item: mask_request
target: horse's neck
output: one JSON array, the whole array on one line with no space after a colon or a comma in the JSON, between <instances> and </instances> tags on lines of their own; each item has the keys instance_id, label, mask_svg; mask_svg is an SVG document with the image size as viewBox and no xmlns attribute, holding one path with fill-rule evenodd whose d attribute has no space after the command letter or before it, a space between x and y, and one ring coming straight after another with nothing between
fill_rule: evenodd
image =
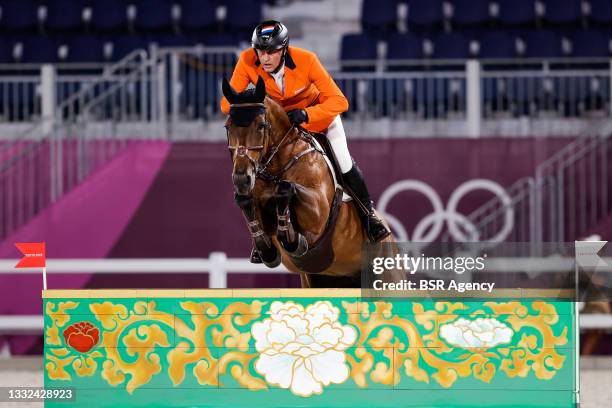
<instances>
[{"instance_id":1,"label":"horse's neck","mask_svg":"<svg viewBox=\"0 0 612 408\"><path fill-rule=\"evenodd\" d=\"M297 129L288 127L274 130L273 131L274 136L269 147L269 154L272 154L277 148L277 151L270 163L270 170L273 172L279 171L291 158L297 147L295 144L301 140L298 133Z\"/></svg>"}]
</instances>

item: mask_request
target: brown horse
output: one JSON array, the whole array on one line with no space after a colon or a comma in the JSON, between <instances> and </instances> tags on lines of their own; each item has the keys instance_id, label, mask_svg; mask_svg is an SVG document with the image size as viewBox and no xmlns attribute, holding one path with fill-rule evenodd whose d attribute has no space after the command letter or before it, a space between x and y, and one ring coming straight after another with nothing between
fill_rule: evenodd
<instances>
[{"instance_id":1,"label":"brown horse","mask_svg":"<svg viewBox=\"0 0 612 408\"><path fill-rule=\"evenodd\" d=\"M227 81L223 80L223 92L230 104L230 114L225 125L233 166L232 176L236 200L246 218L254 243L264 263L271 268L281 263L290 271L300 274L302 287L359 287L362 256L362 245L368 240L353 202L342 202L342 188L336 187L333 174L325 160L323 151L308 132L292 126L283 108L266 96L264 80L260 77L255 88L237 94ZM390 235L382 242L394 242Z\"/></svg>"}]
</instances>

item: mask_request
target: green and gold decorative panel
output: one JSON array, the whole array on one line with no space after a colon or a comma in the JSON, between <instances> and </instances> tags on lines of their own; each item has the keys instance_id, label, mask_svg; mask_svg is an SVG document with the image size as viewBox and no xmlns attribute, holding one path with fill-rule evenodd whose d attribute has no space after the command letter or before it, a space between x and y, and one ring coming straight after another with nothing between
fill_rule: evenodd
<instances>
[{"instance_id":1,"label":"green and gold decorative panel","mask_svg":"<svg viewBox=\"0 0 612 408\"><path fill-rule=\"evenodd\" d=\"M570 303L542 298L492 298L475 302L459 299L364 299L358 290L158 290L44 291L46 388L74 388L77 402L47 402L46 406L127 407L413 407L574 407L576 398L576 342L575 317Z\"/></svg>"}]
</instances>

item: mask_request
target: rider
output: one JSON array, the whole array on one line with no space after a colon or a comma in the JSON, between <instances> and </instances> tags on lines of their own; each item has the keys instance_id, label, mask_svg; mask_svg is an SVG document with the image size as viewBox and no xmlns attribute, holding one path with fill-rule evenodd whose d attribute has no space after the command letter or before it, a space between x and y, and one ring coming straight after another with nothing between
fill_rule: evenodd
<instances>
[{"instance_id":1,"label":"rider","mask_svg":"<svg viewBox=\"0 0 612 408\"><path fill-rule=\"evenodd\" d=\"M348 109L348 101L314 53L298 47L289 46L288 30L284 24L274 20L267 20L258 25L253 32L251 42L252 47L242 52L234 70L230 83L236 91L243 92L250 83L256 84L259 75L265 80L267 95L281 105L286 111L291 122L313 132L323 132L327 130L326 134L342 174L343 184L348 187L354 198L361 202L365 206L356 205L370 240L379 241L388 236L390 232L373 210L373 205L361 172L349 152L340 114ZM229 114L229 103L224 97L221 102L221 109L225 114ZM252 261L258 261L254 250L251 257Z\"/></svg>"}]
</instances>

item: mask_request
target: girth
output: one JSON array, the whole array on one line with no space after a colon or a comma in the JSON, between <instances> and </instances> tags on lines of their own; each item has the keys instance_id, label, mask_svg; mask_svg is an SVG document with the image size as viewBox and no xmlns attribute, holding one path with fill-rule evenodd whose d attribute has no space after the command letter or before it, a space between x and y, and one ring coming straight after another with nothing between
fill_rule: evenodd
<instances>
[{"instance_id":1,"label":"girth","mask_svg":"<svg viewBox=\"0 0 612 408\"><path fill-rule=\"evenodd\" d=\"M306 253L300 257L293 257L289 256L294 265L304 272L313 274L320 273L327 269L333 263L335 256L333 249L332 240L340 210L343 203L342 199L343 191L341 188L337 188L335 192L331 207L329 216L323 233L316 242L311 245Z\"/></svg>"}]
</instances>

